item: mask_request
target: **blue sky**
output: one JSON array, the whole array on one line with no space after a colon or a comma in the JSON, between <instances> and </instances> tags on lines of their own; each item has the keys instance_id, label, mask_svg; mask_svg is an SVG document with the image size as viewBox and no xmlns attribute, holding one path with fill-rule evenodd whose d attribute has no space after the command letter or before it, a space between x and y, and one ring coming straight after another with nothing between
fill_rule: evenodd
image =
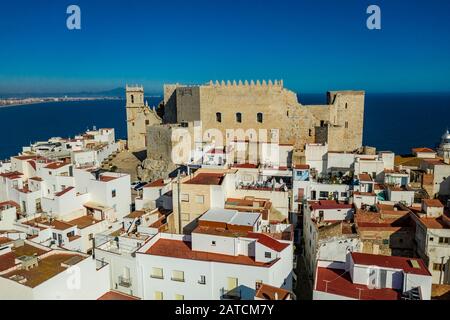
<instances>
[{"instance_id":1,"label":"blue sky","mask_svg":"<svg viewBox=\"0 0 450 320\"><path fill-rule=\"evenodd\" d=\"M427 92L450 91L450 0L419 1L309 0L278 0L274 1L240 0L193 0L189 1L99 0L45 0L33 0L0 1L0 93L23 92L55 92L110 89L130 83L143 83L148 93L160 91L164 82L201 83L217 79L284 79L285 86L300 93L312 93L343 89L362 89L372 92ZM366 26L366 9L371 3L381 6L382 30L368 30ZM81 30L71 31L66 28L66 7L75 3L81 7Z\"/></svg>"}]
</instances>

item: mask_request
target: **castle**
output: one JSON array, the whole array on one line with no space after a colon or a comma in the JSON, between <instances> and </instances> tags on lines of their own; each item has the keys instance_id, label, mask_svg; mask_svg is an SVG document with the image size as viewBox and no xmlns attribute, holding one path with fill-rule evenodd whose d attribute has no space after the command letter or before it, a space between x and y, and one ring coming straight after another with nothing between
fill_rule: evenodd
<instances>
[{"instance_id":1,"label":"castle","mask_svg":"<svg viewBox=\"0 0 450 320\"><path fill-rule=\"evenodd\" d=\"M296 93L285 88L283 81L237 81L211 81L207 84L191 86L176 84L164 84L164 98L155 112L143 104L143 87L127 87L128 141L128 146L131 151L139 151L147 147L147 158L161 161L170 159L172 130L178 126L190 127L200 120L203 132L214 128L220 130L225 138L228 129L258 130L263 129L271 130L279 128L279 144L293 145L293 162L300 163L307 143L327 143L330 151L351 152L362 147L365 91L331 91L327 93L327 105L303 105L298 102Z\"/></svg>"}]
</instances>

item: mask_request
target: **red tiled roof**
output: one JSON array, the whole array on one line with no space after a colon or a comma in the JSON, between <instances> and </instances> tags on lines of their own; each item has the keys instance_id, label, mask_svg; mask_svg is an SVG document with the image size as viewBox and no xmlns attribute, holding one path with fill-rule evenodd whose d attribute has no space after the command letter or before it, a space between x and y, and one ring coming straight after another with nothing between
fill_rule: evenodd
<instances>
[{"instance_id":1,"label":"red tiled roof","mask_svg":"<svg viewBox=\"0 0 450 320\"><path fill-rule=\"evenodd\" d=\"M9 206L13 206L17 208L18 209L20 209L20 205L17 203L13 201L3 201L5 202L0 202L0 210L4 207Z\"/></svg>"},{"instance_id":2,"label":"red tiled roof","mask_svg":"<svg viewBox=\"0 0 450 320\"><path fill-rule=\"evenodd\" d=\"M140 300L140 298L129 295L122 293L114 291L109 291L97 299L98 300Z\"/></svg>"},{"instance_id":3,"label":"red tiled roof","mask_svg":"<svg viewBox=\"0 0 450 320\"><path fill-rule=\"evenodd\" d=\"M191 250L191 243L179 240L159 239L144 253L159 256L163 256L182 259L206 261L235 264L239 264L260 267L269 267L278 261L278 259L268 263L257 262L250 257L242 255L236 256L196 251Z\"/></svg>"},{"instance_id":4,"label":"red tiled roof","mask_svg":"<svg viewBox=\"0 0 450 320\"><path fill-rule=\"evenodd\" d=\"M436 152L432 149L423 147L421 148L414 148L412 149L413 153L434 153Z\"/></svg>"},{"instance_id":5,"label":"red tiled roof","mask_svg":"<svg viewBox=\"0 0 450 320\"><path fill-rule=\"evenodd\" d=\"M406 273L416 274L421 275L431 275L429 271L425 265L422 259L417 258L409 258L393 256L389 256L369 254L353 252L351 254L353 260L355 264L363 265L376 266L397 269L402 269ZM414 260L418 262L420 268L414 268L410 262Z\"/></svg>"},{"instance_id":6,"label":"red tiled roof","mask_svg":"<svg viewBox=\"0 0 450 320\"><path fill-rule=\"evenodd\" d=\"M143 188L157 187L161 187L165 185L164 180L165 179L160 179L156 180L150 183L146 184Z\"/></svg>"},{"instance_id":7,"label":"red tiled roof","mask_svg":"<svg viewBox=\"0 0 450 320\"><path fill-rule=\"evenodd\" d=\"M306 170L304 169L308 169L311 167L307 164L298 164L293 167L296 169L301 169Z\"/></svg>"},{"instance_id":8,"label":"red tiled roof","mask_svg":"<svg viewBox=\"0 0 450 320\"><path fill-rule=\"evenodd\" d=\"M210 185L221 185L224 175L223 173L200 173L184 183L187 184L191 184Z\"/></svg>"},{"instance_id":9,"label":"red tiled roof","mask_svg":"<svg viewBox=\"0 0 450 320\"><path fill-rule=\"evenodd\" d=\"M30 180L39 181L43 181L43 179L39 177L35 176L37 177L33 177L29 178Z\"/></svg>"},{"instance_id":10,"label":"red tiled roof","mask_svg":"<svg viewBox=\"0 0 450 320\"><path fill-rule=\"evenodd\" d=\"M261 299L270 300L284 300L290 297L290 292L287 290L265 284L261 284L257 291L256 292L255 297L257 297Z\"/></svg>"},{"instance_id":11,"label":"red tiled roof","mask_svg":"<svg viewBox=\"0 0 450 320\"><path fill-rule=\"evenodd\" d=\"M15 179L20 178L23 174L17 171L12 172L0 173L0 176L8 179Z\"/></svg>"},{"instance_id":12,"label":"red tiled roof","mask_svg":"<svg viewBox=\"0 0 450 320\"><path fill-rule=\"evenodd\" d=\"M209 154L224 154L224 153L223 149L219 149L215 148L217 149L211 149L208 151L206 152Z\"/></svg>"},{"instance_id":13,"label":"red tiled roof","mask_svg":"<svg viewBox=\"0 0 450 320\"><path fill-rule=\"evenodd\" d=\"M44 167L47 169L49 169L53 170L61 168L69 164L70 163L62 162L55 162L51 163Z\"/></svg>"},{"instance_id":14,"label":"red tiled roof","mask_svg":"<svg viewBox=\"0 0 450 320\"><path fill-rule=\"evenodd\" d=\"M54 196L59 197L65 194L75 188L71 186L72 187L69 187L57 193L54 194L56 195Z\"/></svg>"},{"instance_id":15,"label":"red tiled roof","mask_svg":"<svg viewBox=\"0 0 450 320\"><path fill-rule=\"evenodd\" d=\"M439 199L423 199L423 202L429 207L436 207L443 208L444 206Z\"/></svg>"},{"instance_id":16,"label":"red tiled roof","mask_svg":"<svg viewBox=\"0 0 450 320\"><path fill-rule=\"evenodd\" d=\"M238 163L234 163L232 166L232 167L237 168L258 168L258 164L244 163L240 164Z\"/></svg>"},{"instance_id":17,"label":"red tiled roof","mask_svg":"<svg viewBox=\"0 0 450 320\"><path fill-rule=\"evenodd\" d=\"M314 210L318 210L337 209L349 209L353 208L353 205L351 204L340 203L340 202L333 200L321 200L317 203L315 203L311 204L311 209Z\"/></svg>"},{"instance_id":18,"label":"red tiled roof","mask_svg":"<svg viewBox=\"0 0 450 320\"><path fill-rule=\"evenodd\" d=\"M360 181L368 182L372 182L373 181L370 175L368 174L359 174L358 177Z\"/></svg>"},{"instance_id":19,"label":"red tiled roof","mask_svg":"<svg viewBox=\"0 0 450 320\"><path fill-rule=\"evenodd\" d=\"M377 289L369 289L366 285L354 284L351 279L349 272L345 272L345 270L319 267L317 269L315 290L345 297L363 300L399 300L401 296L400 292L389 288Z\"/></svg>"},{"instance_id":20,"label":"red tiled roof","mask_svg":"<svg viewBox=\"0 0 450 320\"><path fill-rule=\"evenodd\" d=\"M103 182L107 182L117 179L117 177L102 175L101 175L99 179L99 180Z\"/></svg>"},{"instance_id":21,"label":"red tiled roof","mask_svg":"<svg viewBox=\"0 0 450 320\"><path fill-rule=\"evenodd\" d=\"M15 266L15 259L16 255L12 252L7 253L2 255L0 255L0 272L4 271L11 268Z\"/></svg>"},{"instance_id":22,"label":"red tiled roof","mask_svg":"<svg viewBox=\"0 0 450 320\"><path fill-rule=\"evenodd\" d=\"M267 247L278 252L282 251L289 246L289 244L278 241L275 239L267 235L260 233L248 232L247 238L248 237L256 239L257 239L258 242Z\"/></svg>"},{"instance_id":23,"label":"red tiled roof","mask_svg":"<svg viewBox=\"0 0 450 320\"><path fill-rule=\"evenodd\" d=\"M34 170L36 170L36 165L35 161L31 160L30 160L28 161L27 161Z\"/></svg>"}]
</instances>

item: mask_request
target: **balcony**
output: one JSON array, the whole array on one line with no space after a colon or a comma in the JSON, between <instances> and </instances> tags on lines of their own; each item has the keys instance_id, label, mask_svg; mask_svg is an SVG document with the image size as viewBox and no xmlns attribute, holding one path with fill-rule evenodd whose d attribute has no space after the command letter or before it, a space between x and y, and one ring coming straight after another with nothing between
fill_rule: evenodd
<instances>
[{"instance_id":1,"label":"balcony","mask_svg":"<svg viewBox=\"0 0 450 320\"><path fill-rule=\"evenodd\" d=\"M127 288L131 287L131 279L127 277L119 276L119 284L121 287L125 287Z\"/></svg>"}]
</instances>

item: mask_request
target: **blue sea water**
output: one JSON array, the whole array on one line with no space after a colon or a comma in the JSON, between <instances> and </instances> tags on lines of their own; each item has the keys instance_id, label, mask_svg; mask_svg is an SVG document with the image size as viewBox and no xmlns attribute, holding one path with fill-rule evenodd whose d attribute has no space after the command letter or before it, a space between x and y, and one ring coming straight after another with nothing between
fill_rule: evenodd
<instances>
[{"instance_id":1,"label":"blue sea water","mask_svg":"<svg viewBox=\"0 0 450 320\"><path fill-rule=\"evenodd\" d=\"M63 102L55 102L12 107L0 108L0 159L4 159L16 154L21 151L21 147L36 141L46 140L51 137L59 136L64 137L72 137L76 134L84 132L88 128L115 127L117 138L126 138L125 100L99 100L97 101ZM444 131L450 127L450 94L373 94L367 93L365 104L364 145L376 146L378 150L389 150L399 154L408 154L413 147L435 147ZM309 94L299 94L299 100L304 104L325 103L325 95ZM155 105L159 102L160 98L148 98L150 105Z\"/></svg>"}]
</instances>

